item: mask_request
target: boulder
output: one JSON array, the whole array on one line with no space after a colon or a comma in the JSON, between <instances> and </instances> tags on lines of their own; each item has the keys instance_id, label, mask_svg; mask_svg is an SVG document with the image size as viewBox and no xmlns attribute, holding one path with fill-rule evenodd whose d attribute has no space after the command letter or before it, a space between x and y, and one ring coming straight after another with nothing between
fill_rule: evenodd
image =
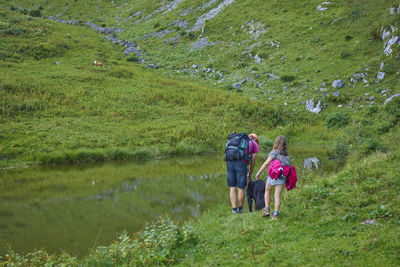
<instances>
[{"instance_id":1,"label":"boulder","mask_svg":"<svg viewBox=\"0 0 400 267\"><path fill-rule=\"evenodd\" d=\"M319 100L317 104L314 108L314 100L312 99L308 101L306 101L306 110L313 113L319 113L321 110L320 104L321 104Z\"/></svg>"},{"instance_id":2,"label":"boulder","mask_svg":"<svg viewBox=\"0 0 400 267\"><path fill-rule=\"evenodd\" d=\"M334 82L333 80L332 86L335 88L341 88L345 85L344 84L343 80L335 80Z\"/></svg>"},{"instance_id":3,"label":"boulder","mask_svg":"<svg viewBox=\"0 0 400 267\"><path fill-rule=\"evenodd\" d=\"M238 89L242 88L241 87L241 84L238 82L233 84L233 88Z\"/></svg>"},{"instance_id":4,"label":"boulder","mask_svg":"<svg viewBox=\"0 0 400 267\"><path fill-rule=\"evenodd\" d=\"M312 169L312 164L314 164L315 168L318 169L318 164L320 160L318 158L314 157L312 158L310 158L304 159L304 168L309 169L309 170Z\"/></svg>"},{"instance_id":5,"label":"boulder","mask_svg":"<svg viewBox=\"0 0 400 267\"><path fill-rule=\"evenodd\" d=\"M385 104L393 100L394 97L400 97L400 93L393 95L387 99L385 100L384 104Z\"/></svg>"},{"instance_id":6,"label":"boulder","mask_svg":"<svg viewBox=\"0 0 400 267\"><path fill-rule=\"evenodd\" d=\"M328 8L323 5L327 5L331 3L332 2L324 2L322 3L317 7L317 11L323 12L321 11L326 11Z\"/></svg>"},{"instance_id":7,"label":"boulder","mask_svg":"<svg viewBox=\"0 0 400 267\"><path fill-rule=\"evenodd\" d=\"M383 80L385 75L385 73L383 72L378 72L377 79L379 80Z\"/></svg>"}]
</instances>

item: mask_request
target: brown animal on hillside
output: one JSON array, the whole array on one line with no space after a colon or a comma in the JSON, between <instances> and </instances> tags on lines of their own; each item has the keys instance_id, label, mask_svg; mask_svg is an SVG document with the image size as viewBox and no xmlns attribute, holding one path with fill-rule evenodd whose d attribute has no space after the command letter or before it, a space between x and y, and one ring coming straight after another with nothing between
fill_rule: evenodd
<instances>
[{"instance_id":1,"label":"brown animal on hillside","mask_svg":"<svg viewBox=\"0 0 400 267\"><path fill-rule=\"evenodd\" d=\"M104 67L104 64L100 62L94 61L94 65Z\"/></svg>"}]
</instances>

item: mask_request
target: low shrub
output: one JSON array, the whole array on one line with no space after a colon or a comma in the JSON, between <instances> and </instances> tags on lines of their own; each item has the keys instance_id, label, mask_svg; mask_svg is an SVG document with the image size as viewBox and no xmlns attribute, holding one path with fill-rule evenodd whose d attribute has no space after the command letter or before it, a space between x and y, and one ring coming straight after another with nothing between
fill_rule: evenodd
<instances>
[{"instance_id":1,"label":"low shrub","mask_svg":"<svg viewBox=\"0 0 400 267\"><path fill-rule=\"evenodd\" d=\"M33 17L41 17L41 11L39 10L31 10L30 12L29 10L29 15Z\"/></svg>"},{"instance_id":2,"label":"low shrub","mask_svg":"<svg viewBox=\"0 0 400 267\"><path fill-rule=\"evenodd\" d=\"M139 58L134 54L132 54L130 55L125 59L129 62L138 62L139 60Z\"/></svg>"},{"instance_id":3,"label":"low shrub","mask_svg":"<svg viewBox=\"0 0 400 267\"><path fill-rule=\"evenodd\" d=\"M8 28L4 30L3 29L4 34L8 35L12 35L17 36L24 34L28 32L28 30L24 28L20 28L12 26Z\"/></svg>"},{"instance_id":4,"label":"low shrub","mask_svg":"<svg viewBox=\"0 0 400 267\"><path fill-rule=\"evenodd\" d=\"M346 162L346 160L348 156L348 145L342 140L338 140L335 142L333 154L335 158L338 162L342 162L342 163Z\"/></svg>"},{"instance_id":5,"label":"low shrub","mask_svg":"<svg viewBox=\"0 0 400 267\"><path fill-rule=\"evenodd\" d=\"M326 121L326 123L327 127L331 128L336 127L342 127L348 124L349 119L348 118L344 113L340 112L336 112L329 114L329 115Z\"/></svg>"},{"instance_id":6,"label":"low shrub","mask_svg":"<svg viewBox=\"0 0 400 267\"><path fill-rule=\"evenodd\" d=\"M282 81L285 82L289 82L289 83L295 80L296 78L295 76L291 75L282 75L281 78Z\"/></svg>"},{"instance_id":7,"label":"low shrub","mask_svg":"<svg viewBox=\"0 0 400 267\"><path fill-rule=\"evenodd\" d=\"M347 58L352 56L354 54L349 50L343 50L339 55L340 58Z\"/></svg>"},{"instance_id":8,"label":"low shrub","mask_svg":"<svg viewBox=\"0 0 400 267\"><path fill-rule=\"evenodd\" d=\"M360 148L360 152L361 156L366 156L374 152L379 151L383 152L387 152L387 148L383 146L379 140L375 138L365 138L361 143Z\"/></svg>"},{"instance_id":9,"label":"low shrub","mask_svg":"<svg viewBox=\"0 0 400 267\"><path fill-rule=\"evenodd\" d=\"M396 121L400 120L400 97L396 97L391 101L389 101L389 102L385 104L384 109L386 113L392 116L396 119Z\"/></svg>"},{"instance_id":10,"label":"low shrub","mask_svg":"<svg viewBox=\"0 0 400 267\"><path fill-rule=\"evenodd\" d=\"M132 78L133 74L132 72L124 69L116 69L112 71L108 74L110 75L117 78L129 79Z\"/></svg>"}]
</instances>

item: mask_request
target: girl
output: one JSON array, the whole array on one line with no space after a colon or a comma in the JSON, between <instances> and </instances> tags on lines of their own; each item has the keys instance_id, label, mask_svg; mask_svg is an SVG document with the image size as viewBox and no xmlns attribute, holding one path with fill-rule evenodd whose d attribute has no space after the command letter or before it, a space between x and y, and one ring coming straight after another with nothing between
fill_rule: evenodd
<instances>
[{"instance_id":1,"label":"girl","mask_svg":"<svg viewBox=\"0 0 400 267\"><path fill-rule=\"evenodd\" d=\"M278 216L279 209L280 207L281 195L283 187L287 179L284 176L274 180L268 175L265 192L264 199L265 197L265 209L262 215L264 217L270 216L270 210L269 206L270 202L270 195L271 191L275 186L275 191L274 195L275 199L275 208L271 218L276 219ZM267 159L260 168L256 175L256 181L262 172L273 160L278 159L281 161L283 167L285 165L290 165L290 161L288 156L287 147L287 139L283 136L278 136L274 142L273 150L269 154Z\"/></svg>"}]
</instances>

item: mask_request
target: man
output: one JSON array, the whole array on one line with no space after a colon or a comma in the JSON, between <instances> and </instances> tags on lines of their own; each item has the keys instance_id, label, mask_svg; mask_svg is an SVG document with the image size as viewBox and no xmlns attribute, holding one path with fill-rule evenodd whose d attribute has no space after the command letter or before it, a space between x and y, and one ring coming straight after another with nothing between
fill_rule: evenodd
<instances>
[{"instance_id":1,"label":"man","mask_svg":"<svg viewBox=\"0 0 400 267\"><path fill-rule=\"evenodd\" d=\"M237 134L234 132L229 137L226 145L225 158L227 166L227 183L230 188L230 199L232 206L232 213L242 213L243 201L244 203L245 188L249 178L252 174L255 162L255 154L259 152L258 137L255 133L249 135L242 133ZM248 165L250 162L250 167L248 171Z\"/></svg>"}]
</instances>

